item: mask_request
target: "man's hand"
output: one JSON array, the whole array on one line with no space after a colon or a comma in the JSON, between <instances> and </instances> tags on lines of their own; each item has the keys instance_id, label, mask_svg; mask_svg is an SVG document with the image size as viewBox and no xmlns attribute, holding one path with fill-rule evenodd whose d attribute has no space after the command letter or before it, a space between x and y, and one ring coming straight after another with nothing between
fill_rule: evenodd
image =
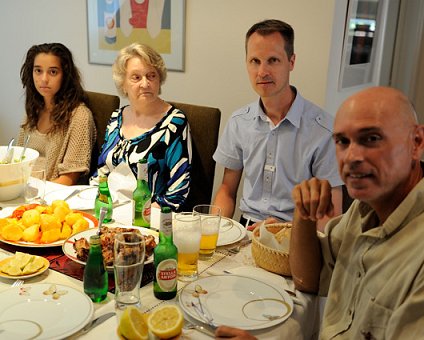
<instances>
[{"instance_id":1,"label":"man's hand","mask_svg":"<svg viewBox=\"0 0 424 340\"><path fill-rule=\"evenodd\" d=\"M325 216L332 217L334 216L334 207L331 198L331 186L327 180L321 180L317 178L311 178L311 179L302 181L300 184L295 186L292 192L292 195L298 215L301 219L308 220L317 221Z\"/></svg>"},{"instance_id":2,"label":"man's hand","mask_svg":"<svg viewBox=\"0 0 424 340\"><path fill-rule=\"evenodd\" d=\"M236 328L225 326L220 326L216 329L215 334L215 338L218 339L224 339L243 340L257 340L257 338L247 332L247 331Z\"/></svg>"}]
</instances>

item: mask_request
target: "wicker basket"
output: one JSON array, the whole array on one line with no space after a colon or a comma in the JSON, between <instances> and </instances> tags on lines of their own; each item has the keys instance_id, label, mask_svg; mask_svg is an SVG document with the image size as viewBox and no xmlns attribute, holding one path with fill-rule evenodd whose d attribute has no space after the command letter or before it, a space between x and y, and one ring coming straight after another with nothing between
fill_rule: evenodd
<instances>
[{"instance_id":1,"label":"wicker basket","mask_svg":"<svg viewBox=\"0 0 424 340\"><path fill-rule=\"evenodd\" d=\"M279 250L273 249L259 242L260 229L260 225L253 230L252 245L252 256L258 266L268 271L287 276L291 276L291 273L289 263L289 254ZM285 238L290 238L292 223L275 223L266 225L267 230L273 233L278 242L281 242Z\"/></svg>"}]
</instances>

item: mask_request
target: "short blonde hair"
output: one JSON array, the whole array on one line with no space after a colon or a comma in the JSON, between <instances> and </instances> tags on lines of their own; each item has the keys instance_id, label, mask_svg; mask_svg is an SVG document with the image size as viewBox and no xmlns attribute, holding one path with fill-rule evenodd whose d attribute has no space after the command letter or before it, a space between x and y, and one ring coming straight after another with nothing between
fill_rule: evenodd
<instances>
[{"instance_id":1,"label":"short blonde hair","mask_svg":"<svg viewBox=\"0 0 424 340\"><path fill-rule=\"evenodd\" d=\"M128 46L121 49L112 67L113 77L114 82L116 87L118 91L123 97L127 97L127 93L124 92L123 86L126 74L128 60L135 57L139 58L149 65L154 67L158 73L160 78L160 86L166 81L167 71L163 60L159 53L157 53L154 49L147 45L139 43L133 43Z\"/></svg>"}]
</instances>

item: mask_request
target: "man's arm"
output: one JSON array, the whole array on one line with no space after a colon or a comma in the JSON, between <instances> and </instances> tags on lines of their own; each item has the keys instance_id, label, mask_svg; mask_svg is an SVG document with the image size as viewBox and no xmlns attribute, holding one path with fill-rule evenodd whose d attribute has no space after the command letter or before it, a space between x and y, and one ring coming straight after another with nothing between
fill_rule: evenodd
<instances>
[{"instance_id":1,"label":"man's arm","mask_svg":"<svg viewBox=\"0 0 424 340\"><path fill-rule=\"evenodd\" d=\"M234 170L225 168L222 183L218 190L213 204L221 207L221 216L232 218L234 213L238 189L243 170Z\"/></svg>"},{"instance_id":2,"label":"man's arm","mask_svg":"<svg viewBox=\"0 0 424 340\"><path fill-rule=\"evenodd\" d=\"M337 216L342 214L343 197L342 190L342 186L336 186L338 187L334 187L331 189L331 193L332 199L331 199L334 209L334 216ZM322 219L318 220L317 225L317 229L322 232L323 232L327 222L332 218L328 216L324 216Z\"/></svg>"},{"instance_id":3,"label":"man's arm","mask_svg":"<svg viewBox=\"0 0 424 340\"><path fill-rule=\"evenodd\" d=\"M302 291L310 293L317 293L319 288L319 282L322 263L322 258L320 245L316 229L317 225L317 221L325 217L330 217L334 216L334 209L331 194L332 190L328 181L314 178L304 181L293 189L293 198L295 205L294 219L291 233L290 248L290 254L289 258L291 271L296 288Z\"/></svg>"}]
</instances>

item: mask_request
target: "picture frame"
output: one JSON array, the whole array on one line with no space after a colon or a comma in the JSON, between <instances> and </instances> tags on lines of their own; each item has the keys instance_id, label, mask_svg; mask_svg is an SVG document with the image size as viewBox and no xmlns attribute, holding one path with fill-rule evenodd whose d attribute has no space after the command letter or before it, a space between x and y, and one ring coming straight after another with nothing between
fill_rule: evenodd
<instances>
[{"instance_id":1,"label":"picture frame","mask_svg":"<svg viewBox=\"0 0 424 340\"><path fill-rule=\"evenodd\" d=\"M87 0L88 46L88 55L89 63L93 64L112 65L120 49L134 42L147 44L161 54L167 69L173 71L184 71L185 27L185 0Z\"/></svg>"}]
</instances>

